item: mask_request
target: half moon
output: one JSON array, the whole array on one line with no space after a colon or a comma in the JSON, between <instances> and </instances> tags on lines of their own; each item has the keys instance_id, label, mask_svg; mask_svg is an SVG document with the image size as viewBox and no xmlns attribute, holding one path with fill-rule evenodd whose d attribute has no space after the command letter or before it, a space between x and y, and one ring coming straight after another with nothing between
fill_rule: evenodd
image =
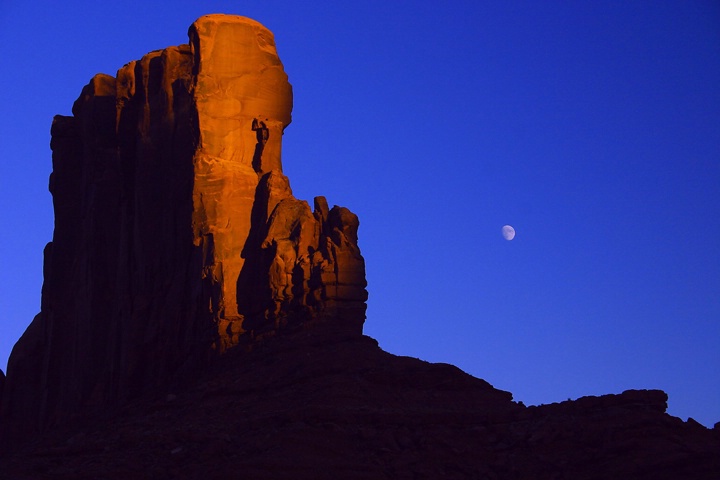
<instances>
[{"instance_id":1,"label":"half moon","mask_svg":"<svg viewBox=\"0 0 720 480\"><path fill-rule=\"evenodd\" d=\"M508 225L506 225L502 227L502 234L505 239L509 241L513 240L515 236L515 230L512 226Z\"/></svg>"}]
</instances>

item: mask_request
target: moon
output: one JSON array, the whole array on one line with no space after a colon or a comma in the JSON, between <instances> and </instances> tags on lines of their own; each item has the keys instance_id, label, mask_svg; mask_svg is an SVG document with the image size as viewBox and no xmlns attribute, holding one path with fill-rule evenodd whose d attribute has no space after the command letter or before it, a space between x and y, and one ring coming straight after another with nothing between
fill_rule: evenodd
<instances>
[{"instance_id":1,"label":"moon","mask_svg":"<svg viewBox=\"0 0 720 480\"><path fill-rule=\"evenodd\" d=\"M513 240L515 236L515 230L512 226L508 225L506 225L502 227L502 234L505 239L509 241Z\"/></svg>"}]
</instances>

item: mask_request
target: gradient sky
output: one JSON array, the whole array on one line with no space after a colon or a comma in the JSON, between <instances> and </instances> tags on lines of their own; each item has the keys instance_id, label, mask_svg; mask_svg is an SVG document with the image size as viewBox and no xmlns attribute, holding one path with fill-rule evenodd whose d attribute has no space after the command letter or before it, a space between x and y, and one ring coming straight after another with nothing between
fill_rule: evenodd
<instances>
[{"instance_id":1,"label":"gradient sky","mask_svg":"<svg viewBox=\"0 0 720 480\"><path fill-rule=\"evenodd\" d=\"M336 1L172 1L172 8L149 2L45 1L23 2L0 0L0 39L4 63L0 79L0 368L4 370L13 344L39 310L42 275L42 248L52 238L53 212L47 187L51 164L49 128L54 114L68 114L82 88L96 72L114 74L122 65L150 51L187 42L187 27L203 13L237 13L261 21L272 31L295 94L293 121L284 135L284 168L298 199L324 194L330 203L348 207L360 217L360 245L366 261L370 296L365 331L389 352L453 364L532 405L637 388L659 388L669 393L669 413L711 426L720 419L720 4L716 1L386 1L367 0L348 6ZM506 242L500 232L504 223L515 226L517 238Z\"/></svg>"}]
</instances>

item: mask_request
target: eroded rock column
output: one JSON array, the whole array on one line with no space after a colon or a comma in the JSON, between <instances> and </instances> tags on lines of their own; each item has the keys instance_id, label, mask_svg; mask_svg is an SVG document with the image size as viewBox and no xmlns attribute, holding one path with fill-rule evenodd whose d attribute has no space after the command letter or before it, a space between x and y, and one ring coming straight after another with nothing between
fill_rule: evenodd
<instances>
[{"instance_id":1,"label":"eroded rock column","mask_svg":"<svg viewBox=\"0 0 720 480\"><path fill-rule=\"evenodd\" d=\"M218 354L237 344L318 323L328 323L353 334L361 335L365 314L364 261L357 246L358 217L341 207L330 208L319 196L314 209L292 195L289 180L283 174L280 154L283 129L291 122L292 90L276 52L272 33L257 22L240 16L210 15L199 19L189 29L189 44L154 51L122 67L115 77L101 73L92 78L72 107L72 116L56 116L51 128L53 172L49 181L56 216L53 238L44 250L44 279L41 310L12 350L0 403L0 436L10 440L34 433L87 410L120 404L151 389L180 384Z\"/></svg>"},{"instance_id":2,"label":"eroded rock column","mask_svg":"<svg viewBox=\"0 0 720 480\"><path fill-rule=\"evenodd\" d=\"M194 158L193 225L196 245L212 250L212 264L206 266L204 275L220 290L218 304L213 306L221 335L228 331L238 333L244 331L237 305L237 281L245 261L243 250L251 228L251 217L259 178L272 171L282 171L281 148L283 130L291 122L292 90L277 54L272 33L260 24L248 18L211 14L196 21L189 30L190 44L193 52L195 77L194 98L198 118L199 144Z\"/></svg>"}]
</instances>

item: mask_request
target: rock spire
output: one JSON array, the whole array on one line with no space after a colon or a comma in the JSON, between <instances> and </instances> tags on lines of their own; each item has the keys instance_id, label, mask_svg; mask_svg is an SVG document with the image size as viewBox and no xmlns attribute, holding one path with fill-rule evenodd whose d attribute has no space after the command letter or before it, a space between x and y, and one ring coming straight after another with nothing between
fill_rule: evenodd
<instances>
[{"instance_id":1,"label":"rock spire","mask_svg":"<svg viewBox=\"0 0 720 480\"><path fill-rule=\"evenodd\" d=\"M321 322L348 335L361 335L365 314L366 286L363 260L357 245L358 218L344 207L329 207L324 197L315 197L314 208L293 196L288 179L282 174L281 147L283 131L291 123L292 89L276 51L273 34L258 22L238 16L210 15L199 18L189 29L189 44L154 51L122 67L115 76L100 74L93 77L73 106L71 116L56 116L51 126L53 169L49 183L55 211L55 235L44 251L44 280L41 310L16 345L10 357L0 413L0 425L7 437L37 431L83 409L118 403L161 383L171 382L237 344Z\"/></svg>"}]
</instances>

